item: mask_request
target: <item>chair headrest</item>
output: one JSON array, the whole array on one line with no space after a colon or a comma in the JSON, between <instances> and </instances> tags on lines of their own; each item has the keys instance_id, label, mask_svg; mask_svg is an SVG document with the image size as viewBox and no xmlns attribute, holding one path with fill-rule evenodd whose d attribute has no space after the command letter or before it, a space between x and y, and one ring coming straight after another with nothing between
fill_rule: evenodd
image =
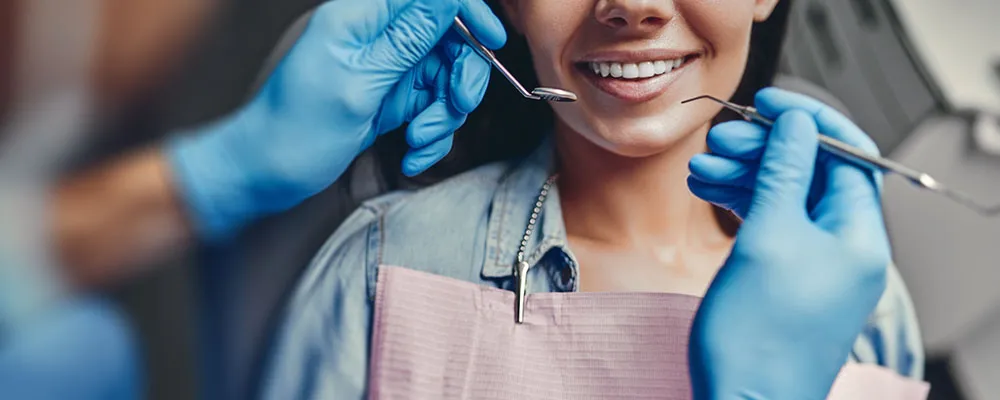
<instances>
[{"instance_id":1,"label":"chair headrest","mask_svg":"<svg viewBox=\"0 0 1000 400\"><path fill-rule=\"evenodd\" d=\"M849 118L851 117L850 113L846 105L830 92L826 89L806 79L795 76L783 74L778 74L775 78L773 86L812 97L826 104L840 112Z\"/></svg>"}]
</instances>

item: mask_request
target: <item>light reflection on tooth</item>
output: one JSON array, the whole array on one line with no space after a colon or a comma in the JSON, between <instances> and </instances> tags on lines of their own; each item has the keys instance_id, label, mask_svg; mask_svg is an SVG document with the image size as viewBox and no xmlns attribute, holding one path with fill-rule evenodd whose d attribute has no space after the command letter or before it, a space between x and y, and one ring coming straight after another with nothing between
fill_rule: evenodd
<instances>
[{"instance_id":1,"label":"light reflection on tooth","mask_svg":"<svg viewBox=\"0 0 1000 400\"><path fill-rule=\"evenodd\" d=\"M611 76L617 78L622 77L622 64L616 63L611 63L610 66L610 72Z\"/></svg>"},{"instance_id":2,"label":"light reflection on tooth","mask_svg":"<svg viewBox=\"0 0 1000 400\"><path fill-rule=\"evenodd\" d=\"M600 69L599 64L595 62L591 62L590 65L592 70L596 75L600 75Z\"/></svg>"},{"instance_id":3,"label":"light reflection on tooth","mask_svg":"<svg viewBox=\"0 0 1000 400\"><path fill-rule=\"evenodd\" d=\"M639 77L639 69L637 64L631 63L623 64L622 67L623 68L622 77L626 79L634 79Z\"/></svg>"},{"instance_id":4,"label":"light reflection on tooth","mask_svg":"<svg viewBox=\"0 0 1000 400\"><path fill-rule=\"evenodd\" d=\"M638 65L638 76L641 78L646 78L654 76L654 67L652 62L643 62Z\"/></svg>"},{"instance_id":5,"label":"light reflection on tooth","mask_svg":"<svg viewBox=\"0 0 1000 400\"><path fill-rule=\"evenodd\" d=\"M608 77L610 74L610 65L606 63L599 63L600 65L600 73L602 77Z\"/></svg>"},{"instance_id":6,"label":"light reflection on tooth","mask_svg":"<svg viewBox=\"0 0 1000 400\"><path fill-rule=\"evenodd\" d=\"M659 60L661 61L655 61L653 64L654 69L654 73L658 75L661 74L665 73L667 69L667 64L665 61Z\"/></svg>"}]
</instances>

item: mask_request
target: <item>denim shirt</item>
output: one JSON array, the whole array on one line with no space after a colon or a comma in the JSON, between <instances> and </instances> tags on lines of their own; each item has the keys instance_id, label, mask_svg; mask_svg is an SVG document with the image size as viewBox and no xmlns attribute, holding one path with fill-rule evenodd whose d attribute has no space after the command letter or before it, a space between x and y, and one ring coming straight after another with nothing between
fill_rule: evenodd
<instances>
[{"instance_id":1,"label":"denim shirt","mask_svg":"<svg viewBox=\"0 0 1000 400\"><path fill-rule=\"evenodd\" d=\"M361 399L367 396L367 377L377 271L380 265L400 266L494 287L513 289L514 266L519 245L540 188L549 175L553 152L547 143L526 159L486 165L425 189L387 194L364 204L337 229L312 261L292 295L270 353L262 389L264 399ZM851 357L854 361L881 365L913 378L922 379L923 355L920 336L910 298L894 266L890 266L886 292L854 347ZM557 189L551 191L544 205L534 233L526 248L526 261L531 265L528 276L528 293L578 291L578 263L568 247Z\"/></svg>"}]
</instances>

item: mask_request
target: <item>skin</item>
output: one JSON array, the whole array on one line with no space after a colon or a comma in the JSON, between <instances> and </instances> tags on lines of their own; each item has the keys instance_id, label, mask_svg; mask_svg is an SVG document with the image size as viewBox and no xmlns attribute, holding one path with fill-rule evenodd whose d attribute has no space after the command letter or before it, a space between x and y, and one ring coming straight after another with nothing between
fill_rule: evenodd
<instances>
[{"instance_id":1,"label":"skin","mask_svg":"<svg viewBox=\"0 0 1000 400\"><path fill-rule=\"evenodd\" d=\"M580 261L580 289L584 291L655 291L702 295L732 247L732 240L720 227L709 204L694 197L687 189L687 163L693 155L705 151L705 137L720 107L707 101L681 105L679 101L707 93L725 99L734 94L746 65L752 24L768 18L778 0L662 0L507 0L503 3L508 19L529 44L540 83L544 86L564 88L580 96L576 103L554 103L557 120L555 131L560 173L558 188L571 249ZM653 49L678 50L698 56L679 72L665 93L641 102L625 101L598 89L576 65L591 60L598 51L641 51Z\"/></svg>"},{"instance_id":2,"label":"skin","mask_svg":"<svg viewBox=\"0 0 1000 400\"><path fill-rule=\"evenodd\" d=\"M193 233L181 201L176 197L174 184L170 179L169 165L161 153L155 149L137 151L115 159L106 164L69 177L56 187L52 205L54 215L52 229L63 267L70 282L83 289L109 285L142 272L139 267L147 265L182 250L193 241Z\"/></svg>"},{"instance_id":3,"label":"skin","mask_svg":"<svg viewBox=\"0 0 1000 400\"><path fill-rule=\"evenodd\" d=\"M56 189L53 206L55 216L52 229L63 263L72 282L83 288L103 286L142 272L139 268L178 252L194 241L194 233L170 176L168 162L158 149L139 149L91 169L69 177ZM186 50L203 29L215 10L217 2L200 0L104 0L101 31L92 82L104 109L113 109L149 92L182 60Z\"/></svg>"},{"instance_id":4,"label":"skin","mask_svg":"<svg viewBox=\"0 0 1000 400\"><path fill-rule=\"evenodd\" d=\"M203 33L219 2L215 0L102 0L102 28L99 39L100 43L93 80L104 102L112 106L130 102L156 88L163 78L177 67L196 38Z\"/></svg>"},{"instance_id":5,"label":"skin","mask_svg":"<svg viewBox=\"0 0 1000 400\"><path fill-rule=\"evenodd\" d=\"M193 234L181 203L177 200L173 183L169 180L167 161L156 149L141 149L88 170L69 176L55 188L52 200L52 236L71 283L83 288L105 285L139 272L138 266L148 264L174 252L191 242ZM94 61L90 65L92 85L102 110L113 110L147 93L182 59L186 48L201 31L216 5L215 1L193 0L102 0ZM18 38L14 34L20 5L27 4L20 1L0 1L0 118L5 118L4 112L16 98L11 82L16 80Z\"/></svg>"},{"instance_id":6,"label":"skin","mask_svg":"<svg viewBox=\"0 0 1000 400\"><path fill-rule=\"evenodd\" d=\"M0 3L0 122L6 115L12 95L13 77L13 56L17 39L16 35L18 27L15 18L18 4L14 1L5 1Z\"/></svg>"}]
</instances>

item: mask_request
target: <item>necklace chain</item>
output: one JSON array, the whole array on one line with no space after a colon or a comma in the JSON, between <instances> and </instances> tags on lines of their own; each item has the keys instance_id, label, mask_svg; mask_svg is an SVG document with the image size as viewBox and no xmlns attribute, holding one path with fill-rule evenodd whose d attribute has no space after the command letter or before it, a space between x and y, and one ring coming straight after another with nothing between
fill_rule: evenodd
<instances>
[{"instance_id":1,"label":"necklace chain","mask_svg":"<svg viewBox=\"0 0 1000 400\"><path fill-rule=\"evenodd\" d=\"M517 255L517 262L521 263L525 261L525 256L527 245L536 227L543 206L548 196L549 192L557 177L557 175L552 175L544 183L537 197L529 220L521 241Z\"/></svg>"},{"instance_id":2,"label":"necklace chain","mask_svg":"<svg viewBox=\"0 0 1000 400\"><path fill-rule=\"evenodd\" d=\"M525 259L527 244L536 227L538 219L545 201L558 175L552 175L544 183L536 199L531 215L520 244L517 254L517 262L515 268L515 273L517 277L517 285L515 293L515 322L520 325L523 321L527 282L527 273L530 266Z\"/></svg>"}]
</instances>

